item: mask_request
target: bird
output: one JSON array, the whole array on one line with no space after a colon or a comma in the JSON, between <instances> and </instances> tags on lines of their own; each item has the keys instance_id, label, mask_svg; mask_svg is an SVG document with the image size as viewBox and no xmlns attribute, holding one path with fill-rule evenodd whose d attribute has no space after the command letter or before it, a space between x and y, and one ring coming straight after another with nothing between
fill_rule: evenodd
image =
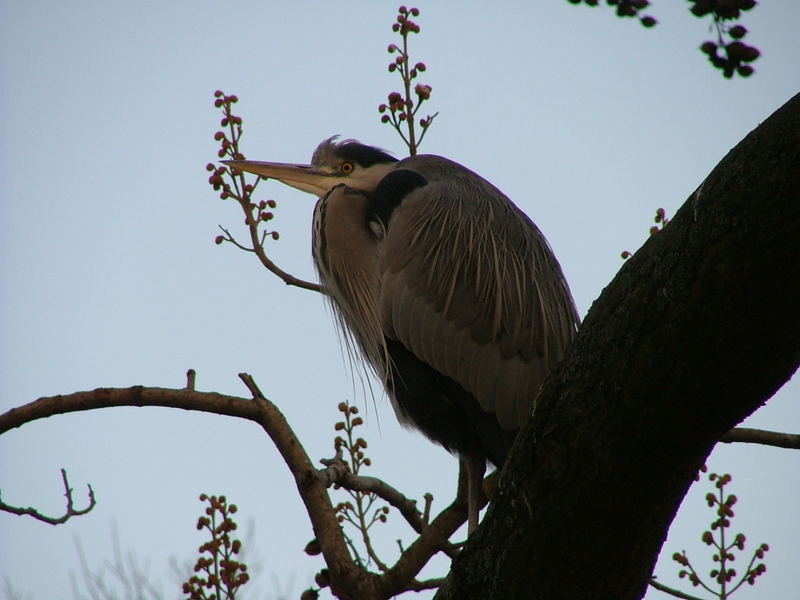
<instances>
[{"instance_id":1,"label":"bird","mask_svg":"<svg viewBox=\"0 0 800 600\"><path fill-rule=\"evenodd\" d=\"M333 136L322 141L313 153L310 165L244 160L223 161L228 167L275 180L318 197L313 216L312 249L315 266L336 318L350 343L382 382L400 423L414 428L461 459L466 467L468 483L468 533L477 528L483 476L488 462L501 469L517 432L533 410L534 401L546 377L560 361L579 327L579 318L566 278L545 237L531 219L494 185L457 162L435 155L413 155L399 160L380 148Z\"/></svg>"}]
</instances>

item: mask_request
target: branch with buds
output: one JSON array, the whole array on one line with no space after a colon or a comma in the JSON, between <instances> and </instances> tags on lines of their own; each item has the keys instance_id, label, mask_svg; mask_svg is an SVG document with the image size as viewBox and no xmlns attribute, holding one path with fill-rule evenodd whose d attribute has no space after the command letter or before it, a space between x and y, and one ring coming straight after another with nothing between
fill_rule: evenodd
<instances>
[{"instance_id":1,"label":"branch with buds","mask_svg":"<svg viewBox=\"0 0 800 600\"><path fill-rule=\"evenodd\" d=\"M410 155L416 155L419 147L433 120L438 114L429 115L419 120L419 124L422 131L418 140L415 125L416 115L423 103L430 99L432 89L429 85L418 83L414 85L413 90L416 102L412 96L412 85L418 74L426 71L426 65L422 62L417 62L412 68L408 48L408 37L410 33L419 33L420 28L410 17L417 17L420 13L419 9L400 6L396 20L391 29L401 35L401 46L391 43L388 47L388 53L396 56L388 66L389 73L399 73L403 87L403 92L390 92L386 102L379 105L378 110L381 115L381 123L390 123L406 144Z\"/></svg>"},{"instance_id":2,"label":"branch with buds","mask_svg":"<svg viewBox=\"0 0 800 600\"><path fill-rule=\"evenodd\" d=\"M756 0L687 0L691 3L690 13L699 18L711 18L711 28L717 32L717 41L705 41L700 47L700 51L707 56L711 65L722 72L724 77L730 79L736 74L742 77L748 77L755 72L750 64L760 56L760 50L741 41L749 31L739 23L729 25L728 22L739 18L742 12L749 11L757 5ZM641 14L652 3L648 0L606 0L606 4L614 8L618 17L638 19L643 27L650 28L658 23L653 16ZM600 0L567 0L574 5L583 4L594 7L600 5Z\"/></svg>"},{"instance_id":3,"label":"branch with buds","mask_svg":"<svg viewBox=\"0 0 800 600\"><path fill-rule=\"evenodd\" d=\"M728 21L738 19L743 11L748 11L757 5L755 0L728 0L724 2L718 2L714 0L689 0L693 5L690 10L697 17L711 17L713 27L717 34L717 41L705 41L700 47L701 52L706 55L712 66L720 70L725 78L731 79L735 73L742 77L748 77L754 73L754 69L750 64L760 57L760 51L742 41L749 31L739 23L728 25Z\"/></svg>"},{"instance_id":4,"label":"branch with buds","mask_svg":"<svg viewBox=\"0 0 800 600\"><path fill-rule=\"evenodd\" d=\"M671 558L682 567L678 574L679 578L687 578L693 587L701 587L721 600L726 600L746 582L750 585L754 585L757 579L767 571L764 562L755 563L763 558L769 549L768 544L762 543L755 550L745 571L734 585L730 587L731 582L737 577L737 571L730 565L736 559L735 550L744 551L747 536L742 533L737 533L731 542L727 537L727 531L731 525L731 521L734 516L733 506L737 503L737 497L733 494L725 494L725 486L731 482L732 478L729 474L720 475L712 473L707 477L714 485L716 492L708 493L705 498L709 507L715 510L716 518L711 522L710 529L703 532L701 540L714 550L712 558L716 565L709 573L711 580L716 583L717 589L705 581L693 566L685 550L673 554ZM677 590L654 584L651 580L651 585L674 596L682 598L695 598Z\"/></svg>"},{"instance_id":5,"label":"branch with buds","mask_svg":"<svg viewBox=\"0 0 800 600\"><path fill-rule=\"evenodd\" d=\"M204 515L198 519L197 530L208 532L211 538L199 547L199 556L194 568L194 573L182 586L188 600L216 600L224 598L234 600L239 589L249 581L247 566L236 558L242 547L241 540L231 538L231 533L239 527L232 517L238 510L236 504L228 504L225 496L201 494L200 501L208 504L204 511Z\"/></svg>"},{"instance_id":6,"label":"branch with buds","mask_svg":"<svg viewBox=\"0 0 800 600\"><path fill-rule=\"evenodd\" d=\"M277 241L280 237L277 230L266 230L266 225L275 218L273 211L277 205L273 199L254 201L253 196L261 178L257 177L249 182L245 173L208 163L205 169L211 173L208 182L223 200L231 198L237 201L245 216L244 222L248 229L249 237L249 244L239 243L226 227L219 226L223 233L215 238L215 244L230 243L242 250L256 254L263 266L281 279L287 284L318 292L324 291L318 284L300 279L284 271L269 258L265 249L265 243L269 240ZM217 157L243 161L245 157L239 148L242 135L242 118L233 113L232 107L238 100L237 95L226 95L218 89L214 94L215 98L214 106L224 112L220 123L224 130L217 131L213 138L221 143Z\"/></svg>"},{"instance_id":7,"label":"branch with buds","mask_svg":"<svg viewBox=\"0 0 800 600\"><path fill-rule=\"evenodd\" d=\"M669 218L667 218L665 209L661 208L658 208L653 221L657 224L650 227L649 232L650 236L654 235L661 231L669 222ZM626 261L633 254L629 251L626 250L621 253L621 258Z\"/></svg>"}]
</instances>

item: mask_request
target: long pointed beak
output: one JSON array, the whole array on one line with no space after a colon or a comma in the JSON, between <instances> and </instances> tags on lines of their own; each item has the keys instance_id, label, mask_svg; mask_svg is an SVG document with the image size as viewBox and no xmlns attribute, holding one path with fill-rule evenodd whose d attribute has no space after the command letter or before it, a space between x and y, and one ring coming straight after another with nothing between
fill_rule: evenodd
<instances>
[{"instance_id":1,"label":"long pointed beak","mask_svg":"<svg viewBox=\"0 0 800 600\"><path fill-rule=\"evenodd\" d=\"M341 183L341 179L331 174L321 170L311 165L243 160L227 160L222 162L229 167L261 176L266 178L275 179L285 184L305 192L313 194L319 197L323 196L336 185Z\"/></svg>"}]
</instances>

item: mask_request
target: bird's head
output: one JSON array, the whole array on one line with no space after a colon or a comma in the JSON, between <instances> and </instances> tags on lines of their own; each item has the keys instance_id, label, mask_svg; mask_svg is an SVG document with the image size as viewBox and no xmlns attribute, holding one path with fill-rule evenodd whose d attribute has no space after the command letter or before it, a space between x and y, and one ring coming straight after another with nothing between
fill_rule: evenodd
<instances>
[{"instance_id":1,"label":"bird's head","mask_svg":"<svg viewBox=\"0 0 800 600\"><path fill-rule=\"evenodd\" d=\"M275 179L302 191L322 197L337 185L344 184L351 188L369 193L375 189L379 181L394 169L397 159L378 148L365 145L353 140L336 141L337 135L323 141L314 152L310 164L298 164L241 160L222 161L223 163L235 169L252 173L267 178Z\"/></svg>"}]
</instances>

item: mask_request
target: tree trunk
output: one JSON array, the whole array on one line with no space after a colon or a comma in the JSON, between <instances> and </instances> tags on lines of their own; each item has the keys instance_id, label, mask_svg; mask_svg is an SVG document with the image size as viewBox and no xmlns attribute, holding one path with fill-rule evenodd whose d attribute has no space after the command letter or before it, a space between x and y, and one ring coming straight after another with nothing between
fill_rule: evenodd
<instances>
[{"instance_id":1,"label":"tree trunk","mask_svg":"<svg viewBox=\"0 0 800 600\"><path fill-rule=\"evenodd\" d=\"M642 597L670 524L697 471L720 436L764 403L795 371L800 361L800 95L793 98L729 152L663 231L654 236L624 266L594 304L558 373L545 384L533 417L520 434L484 521L456 561L437 599L634 599Z\"/></svg>"}]
</instances>

